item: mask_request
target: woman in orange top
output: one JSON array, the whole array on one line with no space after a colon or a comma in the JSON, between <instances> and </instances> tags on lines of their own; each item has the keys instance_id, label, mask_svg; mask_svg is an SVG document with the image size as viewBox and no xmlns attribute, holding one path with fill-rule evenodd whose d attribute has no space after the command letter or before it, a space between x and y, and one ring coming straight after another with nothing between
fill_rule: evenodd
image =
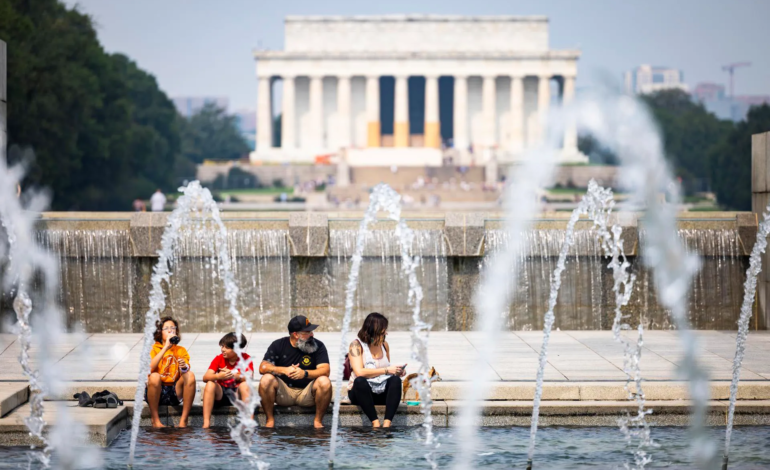
<instances>
[{"instance_id":1,"label":"woman in orange top","mask_svg":"<svg viewBox=\"0 0 770 470\"><path fill-rule=\"evenodd\" d=\"M190 358L186 349L176 344L181 337L177 321L171 317L163 317L156 325L156 330L154 334L155 343L150 353L151 358L150 371L147 387L145 391L145 400L148 404L151 412L152 427L164 427L159 418L158 409L160 405L177 406L181 404L183 408L178 427L186 427L189 413L193 403L196 392L196 384L194 375L190 368Z\"/></svg>"}]
</instances>

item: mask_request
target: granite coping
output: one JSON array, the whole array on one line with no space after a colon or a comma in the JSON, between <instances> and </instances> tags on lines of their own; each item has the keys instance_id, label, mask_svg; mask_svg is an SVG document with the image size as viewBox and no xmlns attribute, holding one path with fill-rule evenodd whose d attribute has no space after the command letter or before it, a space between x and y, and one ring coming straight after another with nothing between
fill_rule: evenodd
<instances>
[{"instance_id":1,"label":"granite coping","mask_svg":"<svg viewBox=\"0 0 770 470\"><path fill-rule=\"evenodd\" d=\"M29 386L24 382L0 382L0 418L4 417L10 413L15 409L28 401L29 395Z\"/></svg>"},{"instance_id":2,"label":"granite coping","mask_svg":"<svg viewBox=\"0 0 770 470\"><path fill-rule=\"evenodd\" d=\"M128 411L126 405L111 409L80 408L68 402L53 402L44 408L43 418L47 427L54 426L64 410L59 407L65 407L69 419L85 426L87 443L104 447L108 446L122 430L128 426ZM29 432L23 420L29 415L30 409L29 403L17 408L9 415L0 419L0 446L13 446L39 444L37 440L30 437Z\"/></svg>"}]
</instances>

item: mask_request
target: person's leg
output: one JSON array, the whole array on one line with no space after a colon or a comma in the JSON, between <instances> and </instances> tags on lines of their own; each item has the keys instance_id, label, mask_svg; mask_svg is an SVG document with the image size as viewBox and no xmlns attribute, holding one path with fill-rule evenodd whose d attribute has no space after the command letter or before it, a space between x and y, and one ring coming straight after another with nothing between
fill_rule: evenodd
<instances>
[{"instance_id":1,"label":"person's leg","mask_svg":"<svg viewBox=\"0 0 770 470\"><path fill-rule=\"evenodd\" d=\"M380 423L375 408L373 395L371 387L366 379L361 377L357 377L354 382L352 393L355 398L356 402L355 404L359 406L363 413L370 419L373 427L380 427Z\"/></svg>"},{"instance_id":2,"label":"person's leg","mask_svg":"<svg viewBox=\"0 0 770 470\"><path fill-rule=\"evenodd\" d=\"M258 390L261 400L261 404L266 416L266 422L265 427L272 428L275 426L274 419L274 412L276 393L279 383L277 378L271 374L266 374L261 377Z\"/></svg>"},{"instance_id":3,"label":"person's leg","mask_svg":"<svg viewBox=\"0 0 770 470\"><path fill-rule=\"evenodd\" d=\"M150 409L152 427L157 428L165 427L160 420L158 411L159 407L159 403L161 395L162 385L161 377L159 373L156 372L149 375L147 386L147 402Z\"/></svg>"},{"instance_id":4,"label":"person's leg","mask_svg":"<svg viewBox=\"0 0 770 470\"><path fill-rule=\"evenodd\" d=\"M401 396L402 382L400 377L396 376L391 376L386 383L386 389L384 393L386 410L383 423L383 427L390 427L393 419L398 409Z\"/></svg>"},{"instance_id":5,"label":"person's leg","mask_svg":"<svg viewBox=\"0 0 770 470\"><path fill-rule=\"evenodd\" d=\"M223 394L222 387L217 382L211 381L206 383L203 394L202 404L203 414L203 428L205 429L210 427L210 420L215 402L221 400Z\"/></svg>"},{"instance_id":6,"label":"person's leg","mask_svg":"<svg viewBox=\"0 0 770 470\"><path fill-rule=\"evenodd\" d=\"M314 380L312 385L312 389L316 410L314 422L314 428L323 428L323 416L327 410L332 397L332 388L330 379L324 375Z\"/></svg>"},{"instance_id":7,"label":"person's leg","mask_svg":"<svg viewBox=\"0 0 770 470\"><path fill-rule=\"evenodd\" d=\"M183 401L183 408L178 427L182 428L187 427L187 422L190 411L192 407L196 392L196 386L195 377L192 371L181 374L181 376L177 381L175 390L178 397L182 397Z\"/></svg>"},{"instance_id":8,"label":"person's leg","mask_svg":"<svg viewBox=\"0 0 770 470\"><path fill-rule=\"evenodd\" d=\"M251 391L249 387L247 382L243 382L238 385L237 389L237 393L240 400L244 402L248 402L250 398Z\"/></svg>"}]
</instances>

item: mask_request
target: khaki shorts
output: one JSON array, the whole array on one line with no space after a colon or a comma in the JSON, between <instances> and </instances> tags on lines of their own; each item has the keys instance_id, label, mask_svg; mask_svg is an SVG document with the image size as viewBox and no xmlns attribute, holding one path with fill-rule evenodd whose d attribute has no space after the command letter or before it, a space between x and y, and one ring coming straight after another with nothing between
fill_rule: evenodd
<instances>
[{"instance_id":1,"label":"khaki shorts","mask_svg":"<svg viewBox=\"0 0 770 470\"><path fill-rule=\"evenodd\" d=\"M289 387L284 381L277 377L278 385L276 396L276 404L280 406L290 406L313 407L315 406L313 391L314 380L312 381L303 389Z\"/></svg>"}]
</instances>

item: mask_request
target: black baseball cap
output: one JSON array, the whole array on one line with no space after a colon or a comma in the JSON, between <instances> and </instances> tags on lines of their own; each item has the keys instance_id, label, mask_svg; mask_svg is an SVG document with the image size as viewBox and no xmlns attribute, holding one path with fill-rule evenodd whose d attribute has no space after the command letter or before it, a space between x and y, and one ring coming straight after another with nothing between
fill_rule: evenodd
<instances>
[{"instance_id":1,"label":"black baseball cap","mask_svg":"<svg viewBox=\"0 0 770 470\"><path fill-rule=\"evenodd\" d=\"M299 315L291 319L288 325L288 329L289 333L298 332L310 332L316 329L320 325L311 324L309 320L304 316Z\"/></svg>"}]
</instances>

